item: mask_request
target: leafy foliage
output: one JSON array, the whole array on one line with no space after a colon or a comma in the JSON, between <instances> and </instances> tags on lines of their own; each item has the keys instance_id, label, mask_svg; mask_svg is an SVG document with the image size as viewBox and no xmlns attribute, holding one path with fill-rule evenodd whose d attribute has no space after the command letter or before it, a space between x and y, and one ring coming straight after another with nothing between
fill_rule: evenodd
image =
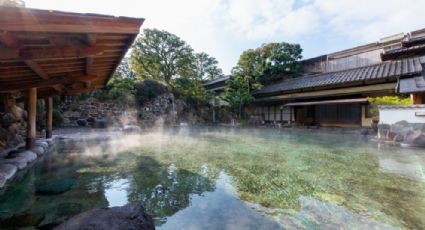
<instances>
[{"instance_id":1,"label":"leafy foliage","mask_svg":"<svg viewBox=\"0 0 425 230\"><path fill-rule=\"evenodd\" d=\"M221 76L222 74L222 70L217 66L218 62L215 58L210 56L206 53L202 52L203 53L198 53L194 54L194 60L193 65L194 75L197 79L208 80L213 80Z\"/></svg>"},{"instance_id":2,"label":"leafy foliage","mask_svg":"<svg viewBox=\"0 0 425 230\"><path fill-rule=\"evenodd\" d=\"M95 95L97 98L105 100L114 100L120 102L126 102L130 96L134 94L134 83L137 79L136 74L132 71L131 67L127 58L125 58L119 66L114 74L103 90L97 92Z\"/></svg>"},{"instance_id":3,"label":"leafy foliage","mask_svg":"<svg viewBox=\"0 0 425 230\"><path fill-rule=\"evenodd\" d=\"M63 121L63 117L61 111L57 109L53 109L52 114L52 122L53 126L57 127L61 125Z\"/></svg>"},{"instance_id":4,"label":"leafy foliage","mask_svg":"<svg viewBox=\"0 0 425 230\"><path fill-rule=\"evenodd\" d=\"M212 96L203 86L201 81L187 78L179 78L174 80L173 84L175 87L174 89L179 92L185 101L190 104L195 105L206 103Z\"/></svg>"},{"instance_id":5,"label":"leafy foliage","mask_svg":"<svg viewBox=\"0 0 425 230\"><path fill-rule=\"evenodd\" d=\"M371 106L370 111L370 112L375 119L377 119L379 117L379 113L378 106L381 105L407 105L412 104L412 103L409 97L393 96L383 96L381 97L369 97L368 100Z\"/></svg>"},{"instance_id":6,"label":"leafy foliage","mask_svg":"<svg viewBox=\"0 0 425 230\"><path fill-rule=\"evenodd\" d=\"M138 37L133 47L131 58L131 62L138 76L144 79L150 79L162 81L169 86L171 85L171 80L179 76L187 74L191 72L191 64L193 61L192 48L184 41L177 36L168 32L155 29L145 29L142 35Z\"/></svg>"},{"instance_id":7,"label":"leafy foliage","mask_svg":"<svg viewBox=\"0 0 425 230\"><path fill-rule=\"evenodd\" d=\"M281 43L271 43L263 45L256 49L251 49L244 51L241 55L236 67L231 72L249 76L253 79L251 80L264 85L281 79L285 77L295 77L300 75L301 71L301 66L300 61L302 57L302 50L299 44L292 44L283 42Z\"/></svg>"},{"instance_id":8,"label":"leafy foliage","mask_svg":"<svg viewBox=\"0 0 425 230\"><path fill-rule=\"evenodd\" d=\"M225 95L221 98L228 102L233 109L238 112L238 115L240 119L243 117L243 109L245 105L251 103L256 99L250 94L251 89L251 85L250 83L251 77L247 75L237 75L228 80L226 89L225 90Z\"/></svg>"},{"instance_id":9,"label":"leafy foliage","mask_svg":"<svg viewBox=\"0 0 425 230\"><path fill-rule=\"evenodd\" d=\"M280 43L269 43L255 49L249 49L243 52L240 57L237 64L232 70L233 78L227 82L228 84L223 99L231 105L233 109L238 111L239 118L242 118L244 106L254 101L254 97L250 93L252 89L258 89L262 87L262 85L268 84L286 77L295 77L300 75L301 71L301 66L300 62L302 50L299 44Z\"/></svg>"},{"instance_id":10,"label":"leafy foliage","mask_svg":"<svg viewBox=\"0 0 425 230\"><path fill-rule=\"evenodd\" d=\"M135 95L137 102L141 105L142 105L147 101L156 97L163 93L167 92L167 87L164 85L156 81L149 79L144 79L146 80L136 82L134 85L135 91Z\"/></svg>"},{"instance_id":11,"label":"leafy foliage","mask_svg":"<svg viewBox=\"0 0 425 230\"><path fill-rule=\"evenodd\" d=\"M412 104L411 100L407 97L393 96L384 96L380 97L369 97L368 100L370 104L375 105L407 105Z\"/></svg>"}]
</instances>

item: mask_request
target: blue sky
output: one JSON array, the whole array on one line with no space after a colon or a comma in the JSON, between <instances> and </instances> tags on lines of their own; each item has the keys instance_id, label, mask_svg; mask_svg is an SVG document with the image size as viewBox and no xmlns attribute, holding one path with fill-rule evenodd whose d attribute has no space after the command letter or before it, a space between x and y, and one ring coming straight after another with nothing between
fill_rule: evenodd
<instances>
[{"instance_id":1,"label":"blue sky","mask_svg":"<svg viewBox=\"0 0 425 230\"><path fill-rule=\"evenodd\" d=\"M206 52L217 58L223 71L227 74L236 63L242 51L251 48L255 48L265 43L272 42L287 42L300 43L304 50L303 57L308 58L340 50L375 41L382 37L418 29L425 28L425 0L274 0L120 0L116 1L104 0L25 0L26 6L30 8L49 9L75 12L109 14L119 16L142 17L146 19L143 28L153 28L164 29L177 35L186 41L198 52Z\"/></svg>"}]
</instances>

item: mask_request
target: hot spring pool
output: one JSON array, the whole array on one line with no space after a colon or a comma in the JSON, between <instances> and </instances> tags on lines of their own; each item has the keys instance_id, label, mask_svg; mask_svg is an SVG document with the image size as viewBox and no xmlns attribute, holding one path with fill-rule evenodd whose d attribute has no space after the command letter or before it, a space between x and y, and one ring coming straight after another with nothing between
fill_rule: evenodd
<instances>
[{"instance_id":1,"label":"hot spring pool","mask_svg":"<svg viewBox=\"0 0 425 230\"><path fill-rule=\"evenodd\" d=\"M292 130L201 128L192 129L185 127L179 129L159 130L143 134L114 137L109 141L103 141L99 144L87 143L83 140L63 143L56 151L44 156L29 171L20 173L17 179L6 189L0 191L0 228L25 227L35 227L49 229L80 212L97 207L119 206L139 201L154 218L158 229L338 229L342 228L349 229L425 229L425 151L417 149L405 149L383 146L356 135L314 132L307 130Z\"/></svg>"}]
</instances>

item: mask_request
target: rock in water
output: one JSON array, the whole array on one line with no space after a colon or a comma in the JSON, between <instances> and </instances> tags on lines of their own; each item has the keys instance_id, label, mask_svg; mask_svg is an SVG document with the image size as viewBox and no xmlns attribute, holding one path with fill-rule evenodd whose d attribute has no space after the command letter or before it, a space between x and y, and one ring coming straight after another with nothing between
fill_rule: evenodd
<instances>
[{"instance_id":1,"label":"rock in water","mask_svg":"<svg viewBox=\"0 0 425 230\"><path fill-rule=\"evenodd\" d=\"M151 216L148 215L140 204L128 204L121 207L106 208L100 209L93 209L82 213L78 215L73 217L67 221L53 229L57 230L101 230L105 229L114 230L119 230L123 229L132 230L151 230L155 229L154 223Z\"/></svg>"},{"instance_id":2,"label":"rock in water","mask_svg":"<svg viewBox=\"0 0 425 230\"><path fill-rule=\"evenodd\" d=\"M7 180L8 180L14 176L17 171L17 167L15 165L9 164L0 164L0 176L2 176Z\"/></svg>"},{"instance_id":3,"label":"rock in water","mask_svg":"<svg viewBox=\"0 0 425 230\"><path fill-rule=\"evenodd\" d=\"M0 189L3 188L6 182L6 178L4 176L0 175Z\"/></svg>"},{"instance_id":4,"label":"rock in water","mask_svg":"<svg viewBox=\"0 0 425 230\"><path fill-rule=\"evenodd\" d=\"M36 186L36 193L42 195L55 195L63 193L69 191L76 182L74 179L54 179L56 180L51 180L44 183L38 183Z\"/></svg>"}]
</instances>

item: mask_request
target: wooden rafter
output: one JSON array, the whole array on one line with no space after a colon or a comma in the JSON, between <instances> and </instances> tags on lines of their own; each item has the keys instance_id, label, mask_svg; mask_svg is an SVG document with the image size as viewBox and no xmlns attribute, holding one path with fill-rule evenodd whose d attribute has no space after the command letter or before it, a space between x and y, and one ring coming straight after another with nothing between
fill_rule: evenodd
<instances>
[{"instance_id":1,"label":"wooden rafter","mask_svg":"<svg viewBox=\"0 0 425 230\"><path fill-rule=\"evenodd\" d=\"M35 61L31 60L26 60L24 61L36 74L37 72L37 75L46 80L50 79L49 78L49 77L45 72Z\"/></svg>"},{"instance_id":2,"label":"wooden rafter","mask_svg":"<svg viewBox=\"0 0 425 230\"><path fill-rule=\"evenodd\" d=\"M0 92L11 92L22 95L30 88L37 88L42 96L49 96L62 94L78 92L99 88L104 86L136 37L140 29L143 19L125 18L101 15L70 13L42 10L0 7Z\"/></svg>"},{"instance_id":3,"label":"wooden rafter","mask_svg":"<svg viewBox=\"0 0 425 230\"><path fill-rule=\"evenodd\" d=\"M89 75L79 76L80 75L74 76L71 75L63 77L50 78L49 80L39 81L33 81L19 84L9 85L0 85L0 91L3 92L11 92L15 91L24 90L30 88L52 87L59 84L65 85L67 84L71 84L75 82L88 81L94 79L95 79L99 76L93 76Z\"/></svg>"},{"instance_id":4,"label":"wooden rafter","mask_svg":"<svg viewBox=\"0 0 425 230\"><path fill-rule=\"evenodd\" d=\"M98 47L76 46L70 46L68 47L61 47L47 48L41 49L39 48L21 49L0 48L0 60L38 60L55 59L74 58L78 58L99 55L105 51L105 47Z\"/></svg>"},{"instance_id":5,"label":"wooden rafter","mask_svg":"<svg viewBox=\"0 0 425 230\"><path fill-rule=\"evenodd\" d=\"M19 43L15 36L13 36L10 32L6 31L0 31L0 43L1 43L10 48L18 48L19 44Z\"/></svg>"}]
</instances>

